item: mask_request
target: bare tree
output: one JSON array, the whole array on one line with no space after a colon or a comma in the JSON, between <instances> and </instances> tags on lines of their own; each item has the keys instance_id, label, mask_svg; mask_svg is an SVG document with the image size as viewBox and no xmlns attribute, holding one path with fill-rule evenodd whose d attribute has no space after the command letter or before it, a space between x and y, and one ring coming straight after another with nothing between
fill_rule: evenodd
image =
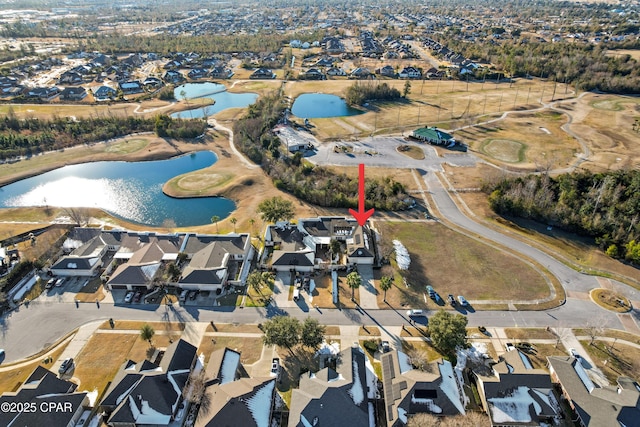
<instances>
[{"instance_id":1,"label":"bare tree","mask_svg":"<svg viewBox=\"0 0 640 427\"><path fill-rule=\"evenodd\" d=\"M602 316L599 317L588 322L586 329L588 334L590 338L590 345L592 345L597 338L603 334L606 328L607 320Z\"/></svg>"},{"instance_id":2,"label":"bare tree","mask_svg":"<svg viewBox=\"0 0 640 427\"><path fill-rule=\"evenodd\" d=\"M89 211L85 208L69 207L63 209L63 213L68 216L71 220L77 224L77 226L84 226L88 224L90 218Z\"/></svg>"},{"instance_id":3,"label":"bare tree","mask_svg":"<svg viewBox=\"0 0 640 427\"><path fill-rule=\"evenodd\" d=\"M211 399L206 390L206 384L207 382L204 370L201 370L197 373L192 373L186 383L183 390L183 394L186 400L192 404L199 405L199 412L201 412L205 415L211 410Z\"/></svg>"}]
</instances>

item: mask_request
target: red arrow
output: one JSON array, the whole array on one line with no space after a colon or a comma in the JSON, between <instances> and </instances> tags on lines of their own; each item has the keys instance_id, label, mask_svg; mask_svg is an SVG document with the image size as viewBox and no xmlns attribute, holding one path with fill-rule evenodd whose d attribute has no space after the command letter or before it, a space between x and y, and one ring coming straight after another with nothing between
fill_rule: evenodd
<instances>
[{"instance_id":1,"label":"red arrow","mask_svg":"<svg viewBox=\"0 0 640 427\"><path fill-rule=\"evenodd\" d=\"M357 221L360 226L364 226L369 217L374 213L374 209L371 209L365 212L365 191L364 168L364 164L359 164L359 181L358 196L359 194L358 212L353 209L349 209L349 211Z\"/></svg>"}]
</instances>

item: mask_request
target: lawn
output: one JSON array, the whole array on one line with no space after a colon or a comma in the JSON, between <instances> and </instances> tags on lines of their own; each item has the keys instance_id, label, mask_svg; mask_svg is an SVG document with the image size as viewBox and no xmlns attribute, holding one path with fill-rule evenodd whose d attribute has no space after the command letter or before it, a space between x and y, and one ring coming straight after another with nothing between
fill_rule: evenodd
<instances>
[{"instance_id":1,"label":"lawn","mask_svg":"<svg viewBox=\"0 0 640 427\"><path fill-rule=\"evenodd\" d=\"M263 344L261 338L235 337L216 337L204 336L196 353L199 355L203 353L205 358L205 364L209 361L212 352L227 347L241 353L241 364L252 364L260 359L262 352Z\"/></svg>"},{"instance_id":2,"label":"lawn","mask_svg":"<svg viewBox=\"0 0 640 427\"><path fill-rule=\"evenodd\" d=\"M505 333L508 338L513 340L517 340L526 341L532 339L556 339L556 335L551 332L543 328L505 328Z\"/></svg>"},{"instance_id":3,"label":"lawn","mask_svg":"<svg viewBox=\"0 0 640 427\"><path fill-rule=\"evenodd\" d=\"M443 299L450 293L454 295L464 295L467 300L525 300L545 297L549 295L549 289L546 281L537 271L514 256L456 232L439 223L413 223L379 222L376 225L382 237L380 248L381 255L392 257L392 239L397 239L408 249L411 260L410 268L404 275L406 285L400 275L396 274L394 287L387 292L387 300L392 307L405 306L420 308L436 304L424 296L426 286L431 284ZM383 296L381 292L378 297L378 305L383 306Z\"/></svg>"},{"instance_id":4,"label":"lawn","mask_svg":"<svg viewBox=\"0 0 640 427\"><path fill-rule=\"evenodd\" d=\"M250 324L228 323L217 323L211 322L207 327L206 332L237 333L254 333L261 334L263 333L256 324Z\"/></svg>"},{"instance_id":5,"label":"lawn","mask_svg":"<svg viewBox=\"0 0 640 427\"><path fill-rule=\"evenodd\" d=\"M597 341L591 346L588 341L581 341L582 345L598 368L600 368L611 383L614 384L619 376L627 376L637 381L640 379L640 349L620 343Z\"/></svg>"},{"instance_id":6,"label":"lawn","mask_svg":"<svg viewBox=\"0 0 640 427\"><path fill-rule=\"evenodd\" d=\"M73 376L80 381L79 389L91 391L97 389L100 396L120 367L129 357L132 349L137 341L141 341L138 334L118 334L96 333L89 340L75 359L76 366Z\"/></svg>"},{"instance_id":7,"label":"lawn","mask_svg":"<svg viewBox=\"0 0 640 427\"><path fill-rule=\"evenodd\" d=\"M316 285L313 295L313 305L316 305L321 308L355 308L355 303L351 301L352 290L346 285L346 272L342 271L338 271L338 284L339 288L338 297L338 305L333 303L332 288L332 279L330 275L322 275L314 277L314 281ZM359 289L355 289L355 301L359 301Z\"/></svg>"},{"instance_id":8,"label":"lawn","mask_svg":"<svg viewBox=\"0 0 640 427\"><path fill-rule=\"evenodd\" d=\"M76 300L83 302L93 302L97 300L102 301L105 297L102 283L100 277L96 277L89 281L76 295Z\"/></svg>"},{"instance_id":9,"label":"lawn","mask_svg":"<svg viewBox=\"0 0 640 427\"><path fill-rule=\"evenodd\" d=\"M19 386L24 382L37 366L42 366L47 369L51 369L53 364L60 356L68 344L65 344L56 349L51 355L53 362L46 364L44 362L45 357L37 358L31 363L21 367L1 372L0 375L0 393L16 391Z\"/></svg>"}]
</instances>

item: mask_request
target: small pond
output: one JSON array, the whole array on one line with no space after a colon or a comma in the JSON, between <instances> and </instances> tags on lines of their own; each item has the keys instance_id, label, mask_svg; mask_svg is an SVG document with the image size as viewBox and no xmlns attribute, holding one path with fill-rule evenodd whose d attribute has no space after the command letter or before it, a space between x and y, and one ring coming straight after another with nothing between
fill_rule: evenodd
<instances>
[{"instance_id":1,"label":"small pond","mask_svg":"<svg viewBox=\"0 0 640 427\"><path fill-rule=\"evenodd\" d=\"M364 112L348 106L345 100L335 95L315 93L311 94L302 94L298 96L294 102L291 110L292 114L300 118L322 118L357 115Z\"/></svg>"},{"instance_id":2,"label":"small pond","mask_svg":"<svg viewBox=\"0 0 640 427\"><path fill-rule=\"evenodd\" d=\"M212 115L229 108L244 108L254 103L258 96L256 93L233 93L227 92L225 85L209 82L204 83L189 83L179 86L174 89L174 96L180 100L184 99L207 98L213 99L216 102L212 105L171 114L172 118L194 119Z\"/></svg>"}]
</instances>

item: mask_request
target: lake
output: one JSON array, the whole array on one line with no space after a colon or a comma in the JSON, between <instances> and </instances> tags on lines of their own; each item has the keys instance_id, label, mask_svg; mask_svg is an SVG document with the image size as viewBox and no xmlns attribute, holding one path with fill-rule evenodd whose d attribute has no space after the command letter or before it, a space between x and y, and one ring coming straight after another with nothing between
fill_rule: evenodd
<instances>
[{"instance_id":1,"label":"lake","mask_svg":"<svg viewBox=\"0 0 640 427\"><path fill-rule=\"evenodd\" d=\"M208 150L165 160L140 162L106 161L67 166L33 177L18 181L0 188L0 207L56 206L61 207L86 207L101 208L117 217L137 223L152 226L161 226L165 220L173 220L177 226L182 227L209 224L212 216L216 215L221 218L227 217L235 208L235 202L221 197L212 197L177 199L165 195L162 191L163 184L175 176L210 166L217 161L216 155Z\"/></svg>"},{"instance_id":2,"label":"lake","mask_svg":"<svg viewBox=\"0 0 640 427\"><path fill-rule=\"evenodd\" d=\"M244 108L254 103L259 95L252 93L228 93L224 85L210 82L205 83L189 83L179 86L174 89L174 96L178 99L211 98L216 102L212 105L171 114L171 118L181 118L185 119L200 118L211 115L229 108Z\"/></svg>"},{"instance_id":3,"label":"lake","mask_svg":"<svg viewBox=\"0 0 640 427\"><path fill-rule=\"evenodd\" d=\"M322 118L357 115L364 112L348 106L345 100L335 95L316 93L311 94L302 94L297 97L294 102L291 110L292 114L300 118Z\"/></svg>"}]
</instances>

